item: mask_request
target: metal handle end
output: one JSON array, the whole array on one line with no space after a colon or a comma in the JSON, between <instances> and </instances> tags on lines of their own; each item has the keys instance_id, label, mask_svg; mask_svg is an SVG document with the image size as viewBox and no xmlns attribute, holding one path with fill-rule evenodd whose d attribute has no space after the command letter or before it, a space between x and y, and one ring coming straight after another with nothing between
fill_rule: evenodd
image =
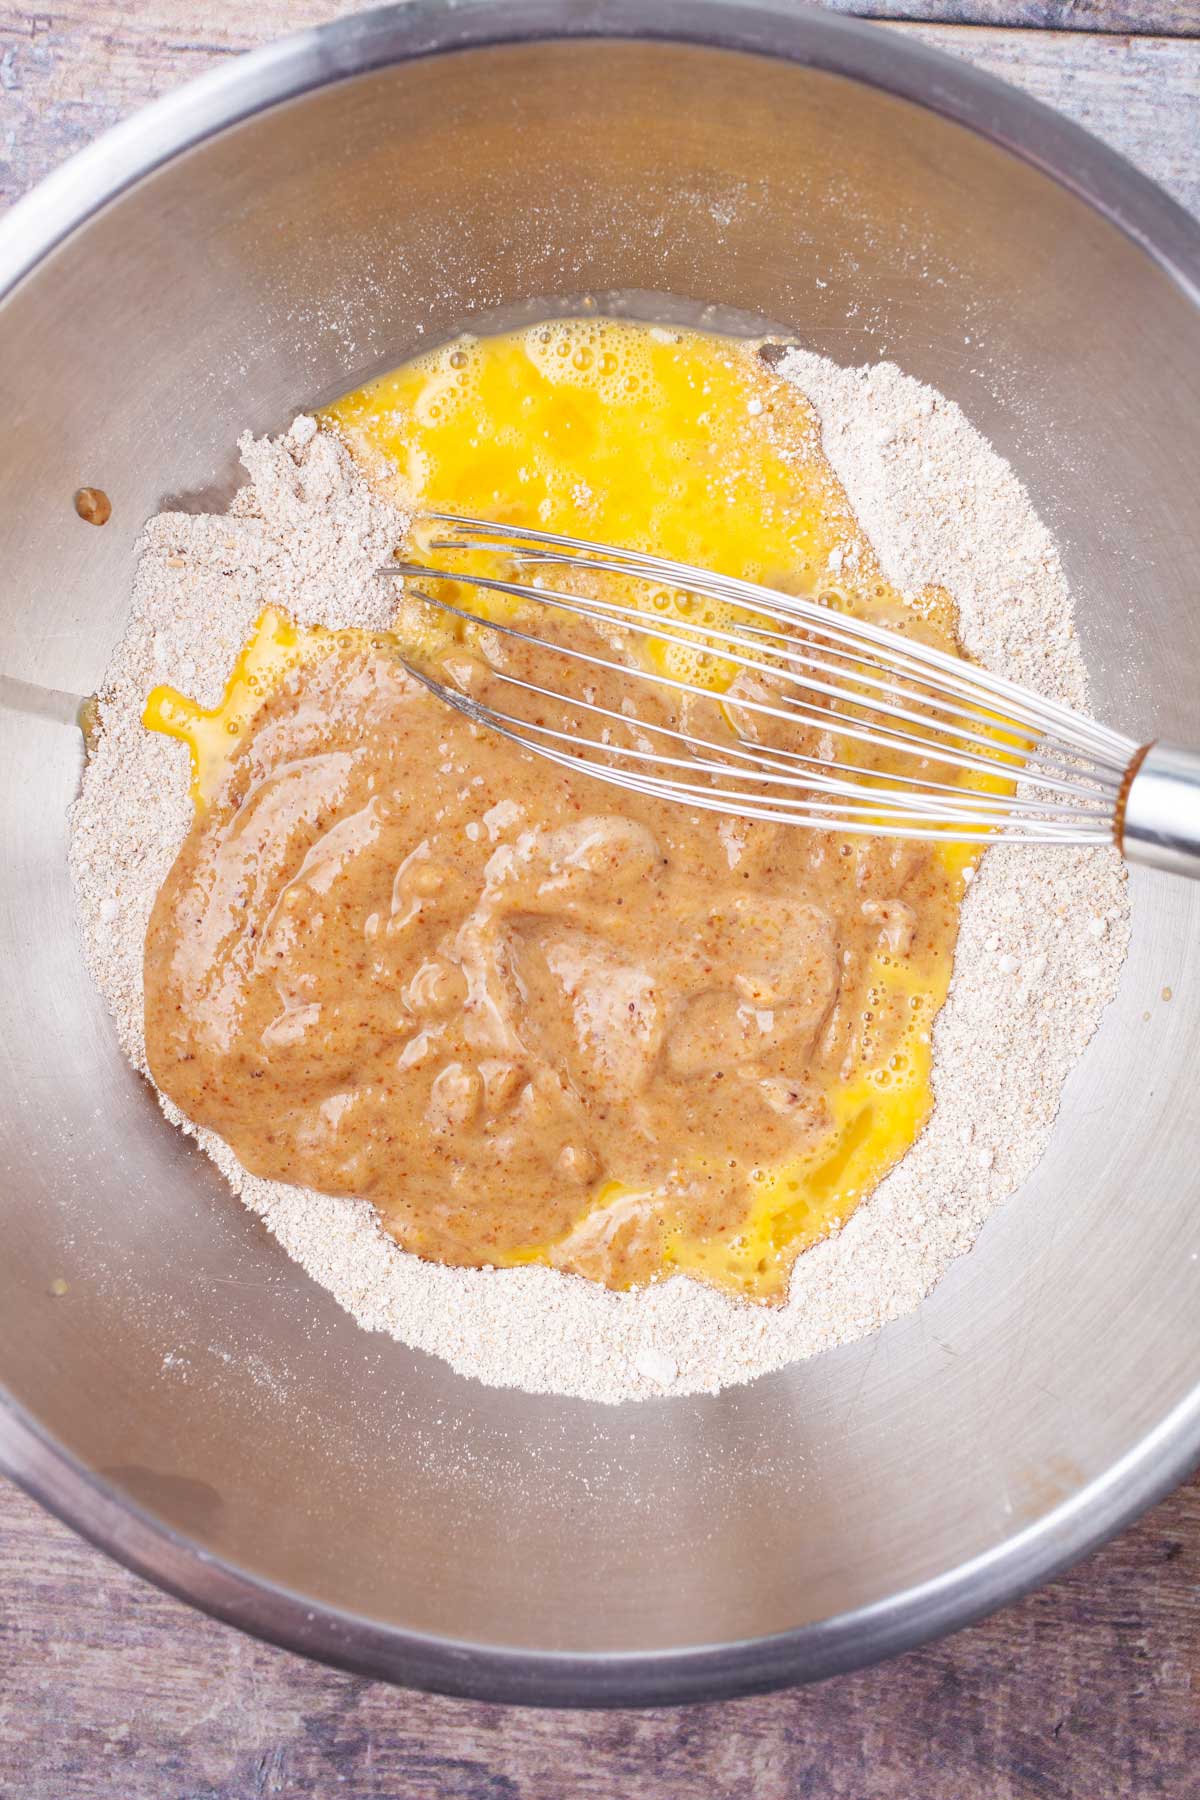
<instances>
[{"instance_id":1,"label":"metal handle end","mask_svg":"<svg viewBox=\"0 0 1200 1800\"><path fill-rule=\"evenodd\" d=\"M1131 765L1131 775L1117 820L1117 844L1128 861L1200 879L1200 753L1157 741L1145 747Z\"/></svg>"}]
</instances>

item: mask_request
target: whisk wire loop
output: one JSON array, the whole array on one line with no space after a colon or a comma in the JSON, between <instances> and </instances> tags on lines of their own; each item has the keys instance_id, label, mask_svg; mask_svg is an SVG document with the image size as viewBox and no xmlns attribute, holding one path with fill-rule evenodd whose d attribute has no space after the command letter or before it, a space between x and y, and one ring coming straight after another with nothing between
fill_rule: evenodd
<instances>
[{"instance_id":1,"label":"whisk wire loop","mask_svg":"<svg viewBox=\"0 0 1200 1800\"><path fill-rule=\"evenodd\" d=\"M516 574L533 571L531 579L398 559L386 572L405 579L409 596L483 633L551 652L576 671L616 674L649 701L666 697L678 707L670 725L625 698L619 708L512 673L500 658L490 670L488 697L463 692L407 657L409 673L466 717L555 763L647 796L744 818L876 836L978 844L997 841L1068 844L1108 843L1136 743L1062 705L916 638L806 599L641 552L615 550L574 537L438 512L427 518L450 531L427 542L427 553L483 552L505 559ZM721 623L677 609L666 616L640 605L561 585L569 573L657 584L724 609ZM499 619L430 591L431 582L520 602L516 618ZM552 723L499 704L492 685L560 709ZM555 616L587 624L595 635L584 643L538 630L538 622ZM719 668L727 691L668 671L673 651L708 673ZM719 703L720 734L693 727L696 702ZM758 740L789 727L799 744ZM641 654L617 655L630 640Z\"/></svg>"}]
</instances>

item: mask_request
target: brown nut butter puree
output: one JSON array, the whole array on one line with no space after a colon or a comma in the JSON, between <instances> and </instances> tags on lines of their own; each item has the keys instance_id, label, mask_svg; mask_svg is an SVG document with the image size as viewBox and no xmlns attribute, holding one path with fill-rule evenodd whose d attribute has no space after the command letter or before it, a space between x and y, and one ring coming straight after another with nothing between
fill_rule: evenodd
<instances>
[{"instance_id":1,"label":"brown nut butter puree","mask_svg":"<svg viewBox=\"0 0 1200 1800\"><path fill-rule=\"evenodd\" d=\"M257 1176L373 1202L383 1226L405 1249L441 1263L498 1267L539 1261L622 1289L681 1270L747 1298L782 1299L794 1258L840 1223L913 1142L930 1110L931 1025L948 987L967 853L729 820L623 792L536 758L452 712L404 673L388 636L298 630L269 612L230 685L236 719L156 689L146 720L189 740L197 766L198 817L154 908L145 954L146 1046L153 1078L193 1122L214 1129ZM341 422L393 458L419 503L486 512L540 460L528 520L756 574L752 553L810 590L838 544L856 572L832 601L894 623L914 618L885 582L822 455L805 402L739 346L686 333L629 343L626 325L609 328L595 359L636 354L639 386L627 412L585 387L590 374L550 336L469 341L341 403ZM633 690L627 676L591 671L496 635L426 647L446 681L513 710L493 671L514 672L619 711ZM743 675L718 701L636 685L642 717L752 735L764 724L739 706L758 679ZM953 647L934 597L915 630ZM672 501L667 475L682 468L697 490ZM703 495L736 474L736 504ZM615 660L625 651L557 623ZM292 645L268 679L273 643ZM455 437L454 404L474 436ZM786 744L821 751L793 728Z\"/></svg>"},{"instance_id":2,"label":"brown nut butter puree","mask_svg":"<svg viewBox=\"0 0 1200 1800\"><path fill-rule=\"evenodd\" d=\"M381 642L342 635L319 660L289 676L263 706L159 895L146 941L147 1051L154 1078L191 1119L215 1129L253 1173L321 1191L370 1198L398 1242L425 1257L458 1265L540 1260L622 1287L688 1263L687 1246L709 1247L708 1276L751 1293L777 1293L802 1232L740 1258L736 1242L774 1170L818 1170L845 1134L833 1101L859 1089L859 1112L886 1112L890 1093L868 1077L909 1061L915 1016L927 1035L929 1012L911 982L884 978L930 965L955 929L958 881L928 848L732 822L603 786L584 774L552 766L475 727L415 684ZM546 681L548 654L499 641L487 664L462 648L445 654L444 674L512 709L490 666ZM628 689L620 675L591 674L589 696L616 710ZM666 694L642 709L667 723L673 707Z\"/></svg>"}]
</instances>

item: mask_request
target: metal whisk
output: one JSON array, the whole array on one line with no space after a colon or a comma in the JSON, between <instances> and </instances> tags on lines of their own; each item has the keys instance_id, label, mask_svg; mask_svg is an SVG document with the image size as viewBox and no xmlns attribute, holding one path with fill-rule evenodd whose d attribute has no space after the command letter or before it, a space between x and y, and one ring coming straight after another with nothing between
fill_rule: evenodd
<instances>
[{"instance_id":1,"label":"metal whisk","mask_svg":"<svg viewBox=\"0 0 1200 1800\"><path fill-rule=\"evenodd\" d=\"M1129 860L1200 876L1200 755L1159 742L1143 744L929 644L820 604L655 556L452 514L426 515L447 533L430 540L429 552L493 552L528 580L407 561L388 566L412 596L519 647L538 647L580 672L618 671L629 692L619 707L599 704L586 684L578 691L533 681L496 663L484 698L460 690L411 660L411 674L459 712L553 762L641 794L743 818L851 833L969 843L1116 844ZM732 713L757 729L737 729L726 706L723 729L694 727L686 711L656 721L646 686L681 705L712 700L711 686L661 672L647 656L606 656L603 651L624 637L717 662L751 681ZM669 617L595 593L597 576L644 582L721 604L720 625L678 612ZM430 591L430 582L495 593L523 603L510 620L496 620ZM586 643L554 634L554 621L583 621L599 635ZM758 725L789 727L802 747L758 742ZM535 717L518 710L532 695ZM585 575L584 593L565 584Z\"/></svg>"}]
</instances>

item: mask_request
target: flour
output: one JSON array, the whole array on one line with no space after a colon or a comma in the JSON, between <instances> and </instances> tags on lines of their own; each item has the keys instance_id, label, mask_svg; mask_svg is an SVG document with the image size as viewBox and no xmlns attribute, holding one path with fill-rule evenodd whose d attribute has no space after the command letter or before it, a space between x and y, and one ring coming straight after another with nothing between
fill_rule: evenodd
<instances>
[{"instance_id":1,"label":"flour","mask_svg":"<svg viewBox=\"0 0 1200 1800\"><path fill-rule=\"evenodd\" d=\"M912 1150L838 1234L799 1258L785 1307L751 1308L681 1278L623 1295L541 1267L488 1271L435 1267L404 1253L380 1230L371 1207L252 1178L212 1133L196 1135L245 1203L263 1218L285 1249L363 1325L433 1354L487 1383L604 1401L721 1389L871 1332L917 1305L955 1257L969 1248L990 1210L1028 1176L1047 1146L1063 1084L1114 992L1130 929L1123 866L1115 851L1039 851L1004 847L985 856L964 904L952 991L935 1027L934 1116ZM143 1073L142 945L152 903L190 823L187 751L139 723L148 689L166 679L213 705L259 611L274 602L305 622L384 628L395 615L395 586L376 572L405 533L406 518L365 480L340 444L301 416L283 439L241 443L249 479L226 516L161 515L146 526L128 626L99 693L100 733L72 819L71 861L87 958L126 1053ZM986 665L1077 708L1086 705L1087 683L1059 556L1015 476L950 402L886 364L857 372L793 350L777 366L814 401L826 451L890 580L909 595L936 583L956 598L964 647Z\"/></svg>"}]
</instances>

